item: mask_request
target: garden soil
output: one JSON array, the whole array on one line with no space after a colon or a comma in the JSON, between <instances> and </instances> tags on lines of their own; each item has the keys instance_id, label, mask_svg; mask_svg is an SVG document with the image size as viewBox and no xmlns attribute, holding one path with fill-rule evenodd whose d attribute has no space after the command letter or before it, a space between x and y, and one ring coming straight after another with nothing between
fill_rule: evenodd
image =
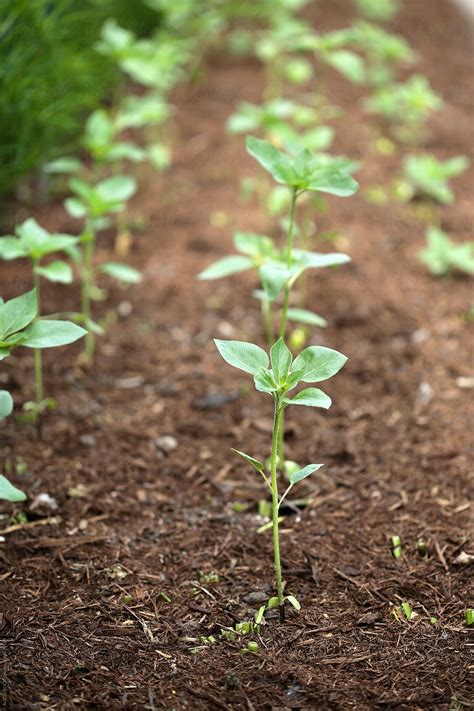
<instances>
[{"instance_id":1,"label":"garden soil","mask_svg":"<svg viewBox=\"0 0 474 711\"><path fill-rule=\"evenodd\" d=\"M351 265L311 274L309 306L328 319L329 328L312 334L312 342L338 349L350 357L346 368L325 387L335 403L328 413L298 407L287 413L287 456L301 463L324 462L325 467L298 489L308 505L287 507L282 528L282 560L287 592L297 596L303 610L288 609L285 624L270 615L254 640L260 646L256 654L242 652L248 639L222 640L219 631L251 618L272 592L271 532L259 532L258 501L267 497L261 481L229 451L232 446L263 458L270 453L271 399L252 391L250 377L225 365L214 348L212 337L263 341L258 303L250 294L256 283L250 274L213 283L196 281L198 271L232 250L232 232L237 229L279 234L256 203L239 198L239 179L264 174L245 152L243 139L226 135L225 122L240 100L259 101L266 81L260 64L216 51L208 56L196 81L175 91L171 133L174 163L162 177L139 168L140 193L132 202L131 264L143 270L143 284L124 290L114 287L96 309L109 326L99 342L94 367L87 371L80 362L81 344L45 353L47 393L57 398L57 409L43 418L41 432L10 419L1 426L2 461L10 465L12 481L28 490L28 503L4 508L1 548L0 675L6 709L188 709L447 710L472 708L471 657L464 612L472 602L472 567L459 561L474 553L469 496L472 491L472 435L469 418L472 401L472 283L461 277L433 279L417 258L423 243L428 209L422 203L371 205L362 197L368 186L393 184L399 174L402 154L383 156L375 152L376 120L368 127L356 102L362 93L331 74L326 78L332 99L345 110L336 123L335 151L363 160L360 195L347 199L331 198L317 225L319 232L340 231L336 247L352 254ZM472 48L469 22L445 0L411 0L391 27L406 36L420 55L420 68L445 99L445 109L432 120L426 149L443 159L472 150ZM446 232L467 240L472 221L472 172L455 180L456 204L436 211ZM0 377L19 404L32 396L32 354L24 352L8 359ZM319 31L340 27L350 18L347 1L311 4L308 14ZM53 203L34 207L33 214L46 228L68 232L79 227L63 210L59 195ZM2 266L2 296L12 298L31 286L26 265ZM45 287L45 312L77 308L78 288ZM32 213L31 209L12 201L5 206L5 231ZM105 260L114 250L113 230L101 235L98 259ZM391 556L390 536L401 536L403 558ZM399 608L408 601L416 614L407 622ZM420 537L426 544L426 556L416 552Z\"/></svg>"}]
</instances>

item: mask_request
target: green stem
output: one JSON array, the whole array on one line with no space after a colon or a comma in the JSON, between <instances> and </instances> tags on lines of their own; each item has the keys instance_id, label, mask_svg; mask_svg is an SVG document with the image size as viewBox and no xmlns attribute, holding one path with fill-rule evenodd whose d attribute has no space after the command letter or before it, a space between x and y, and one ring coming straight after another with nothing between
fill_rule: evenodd
<instances>
[{"instance_id":1,"label":"green stem","mask_svg":"<svg viewBox=\"0 0 474 711\"><path fill-rule=\"evenodd\" d=\"M35 384L35 400L37 405L39 406L43 399L43 386L42 363L42 355L40 349L34 349L34 362ZM40 281L40 276L36 272L36 268L38 265L38 260L33 260L33 280L36 291L38 310L38 315L41 316L41 304Z\"/></svg>"},{"instance_id":2,"label":"green stem","mask_svg":"<svg viewBox=\"0 0 474 711\"><path fill-rule=\"evenodd\" d=\"M272 513L273 533L274 564L275 572L276 590L280 608L280 615L283 616L283 602L284 604L280 554L279 543L279 525L278 521L279 515L279 498L278 493L277 462L279 434L283 410L278 398L275 403L275 409L273 427L271 462Z\"/></svg>"},{"instance_id":3,"label":"green stem","mask_svg":"<svg viewBox=\"0 0 474 711\"><path fill-rule=\"evenodd\" d=\"M91 294L93 283L93 260L95 241L95 232L88 221L83 237L82 248L82 261L81 306L82 313L86 321L85 351L86 361L91 362L94 354L95 344L94 333L90 330L91 312Z\"/></svg>"},{"instance_id":4,"label":"green stem","mask_svg":"<svg viewBox=\"0 0 474 711\"><path fill-rule=\"evenodd\" d=\"M298 195L296 187L292 192L291 206L290 208L289 223L287 235L287 240L286 257L288 270L291 268L292 260L293 241L296 205ZM287 282L284 292L284 302L280 322L279 335L284 339L287 325L287 318L291 285Z\"/></svg>"}]
</instances>

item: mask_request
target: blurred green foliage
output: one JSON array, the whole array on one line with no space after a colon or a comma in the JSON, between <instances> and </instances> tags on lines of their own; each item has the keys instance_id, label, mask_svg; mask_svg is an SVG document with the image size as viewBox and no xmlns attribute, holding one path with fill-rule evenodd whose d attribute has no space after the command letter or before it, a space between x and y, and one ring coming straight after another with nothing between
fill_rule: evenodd
<instances>
[{"instance_id":1,"label":"blurred green foliage","mask_svg":"<svg viewBox=\"0 0 474 711\"><path fill-rule=\"evenodd\" d=\"M1 101L0 122L0 193L9 192L21 178L43 163L78 147L86 116L105 100L122 79L115 62L95 51L94 45L99 38L103 23L111 16L141 36L153 31L158 19L157 13L139 0L0 0L0 97Z\"/></svg>"}]
</instances>

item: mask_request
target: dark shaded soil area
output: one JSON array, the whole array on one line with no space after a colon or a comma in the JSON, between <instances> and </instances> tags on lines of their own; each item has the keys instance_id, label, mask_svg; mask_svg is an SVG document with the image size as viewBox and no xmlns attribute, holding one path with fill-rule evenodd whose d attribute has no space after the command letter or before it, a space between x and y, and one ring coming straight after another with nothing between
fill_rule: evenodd
<instances>
[{"instance_id":1,"label":"dark shaded soil area","mask_svg":"<svg viewBox=\"0 0 474 711\"><path fill-rule=\"evenodd\" d=\"M132 214L146 218L146 228L135 233L131 261L144 271L144 283L125 292L115 288L99 307L111 323L107 336L100 341L94 370L86 373L75 361L80 345L45 354L47 391L58 399L58 409L44 420L42 438L11 420L1 426L2 463L22 457L29 471L11 478L28 491L30 504L43 491L57 499L57 511L30 510L28 523L12 529L7 515L1 526L1 679L7 709L398 709L470 709L468 633L463 612L472 602L472 568L455 562L461 552L474 553L469 503L472 457L471 406L472 327L464 317L472 301L472 284L462 278L432 279L417 259L426 229L416 205L369 206L360 195L346 200L331 199L318 228L343 232L337 247L350 252L353 264L332 272L321 270L311 280L310 306L330 320L328 329L313 335L313 341L338 349L351 358L342 373L325 387L335 402L329 413L289 411L287 421L288 456L300 462L324 461L323 473L299 489L310 504L297 512L289 510L281 531L285 588L300 599L302 612L289 612L285 625L270 617L254 639L261 646L257 655L240 652L247 640L221 641L219 630L251 618L272 589L271 533L259 533L258 500L266 497L261 481L228 453L232 445L262 458L270 453L271 401L251 391L249 378L227 367L215 352L212 336L254 340L261 326L252 277L205 284L196 281L196 273L215 258L229 253L234 228L278 233L256 205L240 202L237 189L242 175L262 175L244 151L243 140L226 136L224 122L239 100L259 100L265 74L256 62L209 57L205 74L196 85L180 89L175 95L175 163L163 178L143 172ZM446 100L446 109L433 120L428 149L442 158L471 150L472 51L467 23L446 1L412 0L394 24L421 55L420 68ZM355 90L332 77L334 100L347 112L338 123L334 150L364 160L360 185L387 184L397 178L401 156L379 157L372 148L373 136L363 124ZM442 227L456 237L470 237L472 173L455 180L456 205L438 210ZM19 404L32 395L32 360L24 353L8 360L1 376ZM344 25L347 2L315 3L314 23L322 29ZM27 269L2 266L2 293L6 299L29 287ZM34 211L45 227L66 231L78 229L58 204ZM45 291L45 312L76 306L77 291L53 287ZM390 535L401 536L405 556L399 561L391 556ZM177 448L163 454L155 441L166 434L176 438ZM417 616L409 622L396 616L399 604L409 602ZM113 234L103 235L100 259L112 251ZM25 210L12 203L8 221L22 218ZM421 558L415 547L418 538L425 540L428 554ZM213 634L218 642L205 646L199 638ZM248 505L237 513L235 502Z\"/></svg>"}]
</instances>

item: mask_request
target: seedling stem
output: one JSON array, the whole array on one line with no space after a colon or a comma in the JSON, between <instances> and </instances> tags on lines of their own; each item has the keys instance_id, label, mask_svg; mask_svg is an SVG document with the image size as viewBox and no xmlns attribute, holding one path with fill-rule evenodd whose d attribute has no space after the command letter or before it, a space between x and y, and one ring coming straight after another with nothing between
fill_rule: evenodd
<instances>
[{"instance_id":1,"label":"seedling stem","mask_svg":"<svg viewBox=\"0 0 474 711\"><path fill-rule=\"evenodd\" d=\"M282 578L279 543L279 501L277 471L277 465L279 442L279 433L281 428L282 422L283 407L278 396L275 398L275 407L273 427L271 465L272 512L273 532L274 563L275 571L276 588L280 612L280 617L283 622L284 619L284 601L282 585Z\"/></svg>"},{"instance_id":2,"label":"seedling stem","mask_svg":"<svg viewBox=\"0 0 474 711\"><path fill-rule=\"evenodd\" d=\"M83 262L81 280L81 305L82 313L86 321L87 333L85 337L85 354L87 362L91 362L93 357L95 346L95 340L93 332L90 328L91 316L91 299L93 272L93 258L95 242L95 231L89 220L81 237Z\"/></svg>"},{"instance_id":3,"label":"seedling stem","mask_svg":"<svg viewBox=\"0 0 474 711\"><path fill-rule=\"evenodd\" d=\"M35 389L35 401L39 407L43 399L43 387L42 364L42 355L40 349L35 349L34 354ZM36 289L36 293L38 308L38 313L41 314L40 295L40 275L37 273L36 268L39 262L38 260L33 260L33 278L34 286Z\"/></svg>"}]
</instances>

